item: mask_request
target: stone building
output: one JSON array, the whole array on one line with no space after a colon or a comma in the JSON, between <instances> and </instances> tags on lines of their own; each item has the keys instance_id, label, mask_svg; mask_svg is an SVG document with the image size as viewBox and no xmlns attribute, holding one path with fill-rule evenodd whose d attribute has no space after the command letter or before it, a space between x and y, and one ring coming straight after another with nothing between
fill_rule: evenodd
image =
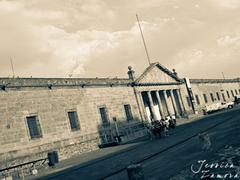
<instances>
[{"instance_id":1,"label":"stone building","mask_svg":"<svg viewBox=\"0 0 240 180\"><path fill-rule=\"evenodd\" d=\"M195 108L200 112L205 105L207 105L218 102L228 102L233 101L235 96L239 96L240 94L240 78L235 78L237 79L190 79L190 83L191 82L194 99ZM186 97L187 98L188 106L190 106L190 104L188 98Z\"/></svg>"},{"instance_id":2,"label":"stone building","mask_svg":"<svg viewBox=\"0 0 240 180\"><path fill-rule=\"evenodd\" d=\"M201 109L207 104L213 103L216 101L232 101L235 96L240 94L240 79L190 79L188 83L191 84L190 93L185 80L178 77L177 73L166 68L158 63L152 63L139 77L135 77L134 72L130 66L128 72L129 78L124 79L116 78L111 79L109 78L0 78L0 165L0 169L4 167L31 161L46 157L47 152L54 150L58 152L60 159L65 159L81 153L91 151L98 148L100 144L105 144L112 141L119 135L124 142L145 135L144 123L149 122L153 119L159 119L171 115L175 115L180 120L187 117L197 111L201 114Z\"/></svg>"}]
</instances>

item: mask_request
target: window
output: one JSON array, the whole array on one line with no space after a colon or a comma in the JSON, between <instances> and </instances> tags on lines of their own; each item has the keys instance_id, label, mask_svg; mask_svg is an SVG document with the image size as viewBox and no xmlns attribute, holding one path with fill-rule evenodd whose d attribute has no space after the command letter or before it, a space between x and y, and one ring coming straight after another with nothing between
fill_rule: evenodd
<instances>
[{"instance_id":1,"label":"window","mask_svg":"<svg viewBox=\"0 0 240 180\"><path fill-rule=\"evenodd\" d=\"M187 102L189 107L191 107L191 101L189 97L187 96L186 95Z\"/></svg>"},{"instance_id":2,"label":"window","mask_svg":"<svg viewBox=\"0 0 240 180\"><path fill-rule=\"evenodd\" d=\"M227 97L230 98L230 96L229 91L225 91L227 92Z\"/></svg>"},{"instance_id":3,"label":"window","mask_svg":"<svg viewBox=\"0 0 240 180\"><path fill-rule=\"evenodd\" d=\"M200 104L199 96L197 95L195 95L196 101L199 106Z\"/></svg>"},{"instance_id":4,"label":"window","mask_svg":"<svg viewBox=\"0 0 240 180\"><path fill-rule=\"evenodd\" d=\"M203 96L206 104L208 102L207 97L206 93L205 95L204 93Z\"/></svg>"},{"instance_id":5,"label":"window","mask_svg":"<svg viewBox=\"0 0 240 180\"><path fill-rule=\"evenodd\" d=\"M226 101L225 96L225 94L223 92L222 95L223 101Z\"/></svg>"},{"instance_id":6,"label":"window","mask_svg":"<svg viewBox=\"0 0 240 180\"><path fill-rule=\"evenodd\" d=\"M232 89L231 91L232 97L234 97L234 93Z\"/></svg>"},{"instance_id":7,"label":"window","mask_svg":"<svg viewBox=\"0 0 240 180\"><path fill-rule=\"evenodd\" d=\"M32 139L41 138L42 136L42 134L40 124L38 119L37 116L30 116L28 117L27 118L27 124L29 132L29 134L31 138Z\"/></svg>"},{"instance_id":8,"label":"window","mask_svg":"<svg viewBox=\"0 0 240 180\"><path fill-rule=\"evenodd\" d=\"M129 121L133 120L133 114L132 116L131 106L129 104L125 104L127 105L124 105L125 114L126 114L127 121Z\"/></svg>"},{"instance_id":9,"label":"window","mask_svg":"<svg viewBox=\"0 0 240 180\"><path fill-rule=\"evenodd\" d=\"M220 102L220 96L218 92L216 92L217 98Z\"/></svg>"},{"instance_id":10,"label":"window","mask_svg":"<svg viewBox=\"0 0 240 180\"><path fill-rule=\"evenodd\" d=\"M238 93L236 88L235 91L236 96Z\"/></svg>"},{"instance_id":11,"label":"window","mask_svg":"<svg viewBox=\"0 0 240 180\"><path fill-rule=\"evenodd\" d=\"M103 125L109 125L109 120L108 116L107 109L106 107L103 107L99 108L99 109L102 122Z\"/></svg>"},{"instance_id":12,"label":"window","mask_svg":"<svg viewBox=\"0 0 240 180\"><path fill-rule=\"evenodd\" d=\"M71 130L74 131L81 129L80 128L79 122L78 118L77 113L76 111L70 111L72 112L68 112L68 116L70 124Z\"/></svg>"},{"instance_id":13,"label":"window","mask_svg":"<svg viewBox=\"0 0 240 180\"><path fill-rule=\"evenodd\" d=\"M210 96L213 103L215 99L214 100L214 96L213 93L210 93Z\"/></svg>"}]
</instances>

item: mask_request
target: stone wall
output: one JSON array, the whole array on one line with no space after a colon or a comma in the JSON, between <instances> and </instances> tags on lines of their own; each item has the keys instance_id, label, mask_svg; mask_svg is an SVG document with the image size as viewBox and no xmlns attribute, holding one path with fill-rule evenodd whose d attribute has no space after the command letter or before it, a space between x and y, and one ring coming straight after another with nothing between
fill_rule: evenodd
<instances>
[{"instance_id":1,"label":"stone wall","mask_svg":"<svg viewBox=\"0 0 240 180\"><path fill-rule=\"evenodd\" d=\"M20 157L28 156L31 154L35 154L52 150L59 150L60 154L60 158L67 158L71 156L85 151L89 151L97 148L98 142L99 127L101 127L101 120L98 107L107 106L108 114L111 123L113 117L116 117L117 121L127 123L124 110L124 104L130 104L134 119L140 122L140 116L133 90L131 87L124 86L108 87L93 87L67 86L64 87L53 87L51 90L46 87L13 87L0 92L0 161L6 161ZM29 135L25 117L30 115L38 115L43 137L36 139L31 139ZM80 131L71 131L67 111L76 110L78 114L78 118L80 122ZM71 146L76 144L76 147Z\"/></svg>"},{"instance_id":2,"label":"stone wall","mask_svg":"<svg viewBox=\"0 0 240 180\"><path fill-rule=\"evenodd\" d=\"M16 79L2 78L0 81L0 134L0 162L11 162L18 158L21 159L18 163L32 159L36 159L36 153L41 157L45 157L48 151L58 150L60 159L65 159L81 153L97 149L100 141L99 135L104 131L100 117L99 108L103 106L107 108L110 124L114 129L113 117L123 127L135 127L134 123L139 123L146 117L143 105L141 101L140 92L147 91L174 89L180 89L181 97L183 101L184 108L187 113L191 114L191 108L188 104L186 98L188 95L185 84L181 83L175 84L161 84L131 87L128 79L63 79L44 79L24 78ZM227 82L223 81L218 82L214 81L197 81L191 82L194 95L198 94L201 104L196 106L199 111L206 105L203 98L203 94L208 95L208 103L212 103L209 93L213 93L216 98L216 92L224 93L227 101L233 101L231 90L233 90L235 95L240 93L240 89L239 82L231 81ZM32 139L30 138L26 120L26 116L36 115L39 120L42 132L42 138ZM68 111L77 111L78 118L80 123L80 130L74 131L71 130L68 116ZM133 115L135 121L127 122L123 104L130 104ZM145 133L123 133L125 139L132 139L127 135L132 134L139 136ZM226 90L231 94L229 99Z\"/></svg>"},{"instance_id":3,"label":"stone wall","mask_svg":"<svg viewBox=\"0 0 240 180\"><path fill-rule=\"evenodd\" d=\"M53 150L58 152L58 156L60 161L68 158L76 156L80 154L92 151L98 149L98 143L99 139L97 134L89 134L91 135L84 136L69 140L62 140L51 143L47 143L41 146L33 146L28 149L28 155L18 157L17 155L22 153L19 151L12 151L7 154L1 154L1 159L5 159L0 162L0 169L4 169L10 167L10 170L2 171L0 174L0 178L11 175L13 176L15 175L26 176L32 173L32 170L35 169L41 170L42 169L48 167L48 163L47 156L48 152Z\"/></svg>"},{"instance_id":4,"label":"stone wall","mask_svg":"<svg viewBox=\"0 0 240 180\"><path fill-rule=\"evenodd\" d=\"M224 94L226 101L226 102L233 101L235 96L240 94L240 86L239 82L218 82L220 83L214 82L205 82L207 81L200 83L192 82L191 84L193 93L195 99L195 95L198 95L200 101L200 105L196 103L196 107L200 112L205 105L214 103L217 102L224 102L222 95L223 94ZM206 103L204 99L203 94L206 94L208 102ZM212 93L214 97L214 102L213 102L211 98L210 93ZM220 96L220 100L218 100L216 93L217 92L218 92ZM231 90L232 92L233 90L234 95L233 97ZM229 96L228 97L227 91L229 92Z\"/></svg>"}]
</instances>

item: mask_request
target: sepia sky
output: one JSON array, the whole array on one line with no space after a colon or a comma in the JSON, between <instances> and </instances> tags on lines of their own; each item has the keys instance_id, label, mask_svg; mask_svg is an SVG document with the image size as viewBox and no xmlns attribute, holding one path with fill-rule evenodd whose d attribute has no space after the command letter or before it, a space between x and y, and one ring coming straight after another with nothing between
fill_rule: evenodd
<instances>
[{"instance_id":1,"label":"sepia sky","mask_svg":"<svg viewBox=\"0 0 240 180\"><path fill-rule=\"evenodd\" d=\"M170 69L175 68L180 77L201 78L222 78L222 71L227 78L240 77L240 0L123 0L0 0L0 77L12 76L10 57L12 57L16 76L25 77L67 77L71 74L75 77L126 77L127 67L131 64L138 75L148 66L147 61L135 14L138 13L150 56L152 62L159 62Z\"/></svg>"}]
</instances>

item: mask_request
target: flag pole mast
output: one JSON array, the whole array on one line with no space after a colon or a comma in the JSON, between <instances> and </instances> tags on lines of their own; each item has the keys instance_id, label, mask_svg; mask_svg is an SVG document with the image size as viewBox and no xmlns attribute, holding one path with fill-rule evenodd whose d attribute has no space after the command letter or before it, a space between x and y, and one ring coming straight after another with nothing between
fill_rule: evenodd
<instances>
[{"instance_id":1,"label":"flag pole mast","mask_svg":"<svg viewBox=\"0 0 240 180\"><path fill-rule=\"evenodd\" d=\"M14 67L13 64L12 57L10 57L11 66L12 70L13 78L15 77Z\"/></svg>"},{"instance_id":2,"label":"flag pole mast","mask_svg":"<svg viewBox=\"0 0 240 180\"><path fill-rule=\"evenodd\" d=\"M146 44L143 34L143 33L139 20L138 16L136 13L136 17L138 24L141 34L141 35L143 42L146 54L149 65L151 64L149 55Z\"/></svg>"}]
</instances>

